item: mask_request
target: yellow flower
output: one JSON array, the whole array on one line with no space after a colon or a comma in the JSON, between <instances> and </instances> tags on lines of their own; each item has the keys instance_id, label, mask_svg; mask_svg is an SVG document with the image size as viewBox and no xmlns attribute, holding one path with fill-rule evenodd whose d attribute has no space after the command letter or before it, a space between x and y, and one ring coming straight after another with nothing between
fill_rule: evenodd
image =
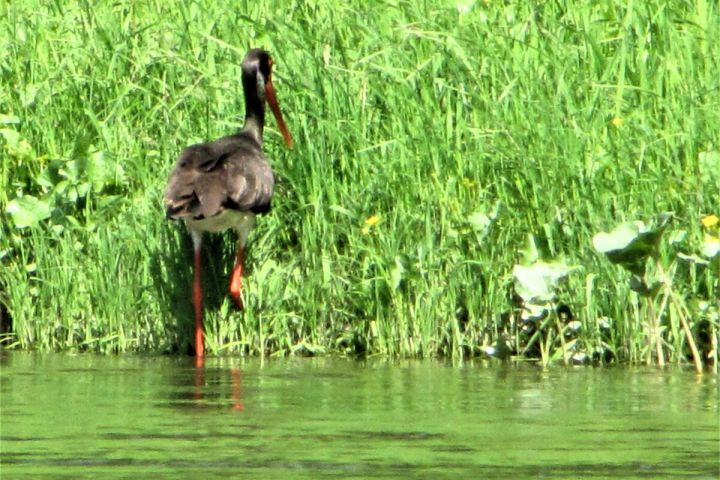
<instances>
[{"instance_id":1,"label":"yellow flower","mask_svg":"<svg viewBox=\"0 0 720 480\"><path fill-rule=\"evenodd\" d=\"M720 222L720 217L719 219L717 215L712 214L706 216L701 219L701 222L705 228L710 229L716 227L717 227Z\"/></svg>"},{"instance_id":2,"label":"yellow flower","mask_svg":"<svg viewBox=\"0 0 720 480\"><path fill-rule=\"evenodd\" d=\"M611 123L617 128L619 128L624 122L625 121L621 118L617 116L616 116L612 119Z\"/></svg>"},{"instance_id":3,"label":"yellow flower","mask_svg":"<svg viewBox=\"0 0 720 480\"><path fill-rule=\"evenodd\" d=\"M380 222L380 217L377 215L372 215L365 220L365 225L372 227Z\"/></svg>"},{"instance_id":4,"label":"yellow flower","mask_svg":"<svg viewBox=\"0 0 720 480\"><path fill-rule=\"evenodd\" d=\"M364 221L364 225L361 230L362 234L366 235L370 233L372 227L376 225L380 222L380 218L378 215L374 214L369 217Z\"/></svg>"}]
</instances>

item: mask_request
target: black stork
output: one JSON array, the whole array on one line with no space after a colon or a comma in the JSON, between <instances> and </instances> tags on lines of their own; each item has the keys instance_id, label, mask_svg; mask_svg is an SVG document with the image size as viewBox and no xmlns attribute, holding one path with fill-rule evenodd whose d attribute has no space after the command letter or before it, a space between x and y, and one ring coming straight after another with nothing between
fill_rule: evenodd
<instances>
[{"instance_id":1,"label":"black stork","mask_svg":"<svg viewBox=\"0 0 720 480\"><path fill-rule=\"evenodd\" d=\"M288 147L292 148L293 141L282 117L271 79L273 62L269 54L261 49L250 49L242 63L242 80L246 109L244 126L238 133L209 142L189 146L182 151L170 176L164 194L167 219L184 220L192 237L194 250L194 268L193 299L195 322L195 352L197 357L204 357L204 345L202 291L200 278L202 237L204 232L220 232L232 228L238 233L237 254L230 282L230 295L239 309L243 309L242 282L246 241L258 215L270 211L274 185L273 172L262 150L263 129L265 120L265 102L269 105L277 121L281 133Z\"/></svg>"}]
</instances>

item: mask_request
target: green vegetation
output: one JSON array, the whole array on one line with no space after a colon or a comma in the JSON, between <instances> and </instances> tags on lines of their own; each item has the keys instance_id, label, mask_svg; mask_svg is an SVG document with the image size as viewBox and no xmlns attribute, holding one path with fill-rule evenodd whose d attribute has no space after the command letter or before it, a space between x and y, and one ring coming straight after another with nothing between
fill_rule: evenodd
<instances>
[{"instance_id":1,"label":"green vegetation","mask_svg":"<svg viewBox=\"0 0 720 480\"><path fill-rule=\"evenodd\" d=\"M244 111L238 65L248 47L263 46L275 56L275 87L297 147L287 151L272 121L266 131L265 150L279 178L273 213L258 220L248 255L244 313L234 310L226 290L235 247L230 235L209 240L204 248L207 342L210 353L303 354L334 352L412 356L511 356L580 362L697 362L717 365L720 299L720 257L716 251L720 191L720 8L713 1L399 2L314 3L252 2L231 8L221 2L47 2L20 0L0 6L0 212L0 300L7 347L101 351L185 351L191 341L191 243L182 226L164 221L161 195L171 166L183 146L231 133L241 125ZM651 241L622 225L638 219L649 223Z\"/></svg>"}]
</instances>

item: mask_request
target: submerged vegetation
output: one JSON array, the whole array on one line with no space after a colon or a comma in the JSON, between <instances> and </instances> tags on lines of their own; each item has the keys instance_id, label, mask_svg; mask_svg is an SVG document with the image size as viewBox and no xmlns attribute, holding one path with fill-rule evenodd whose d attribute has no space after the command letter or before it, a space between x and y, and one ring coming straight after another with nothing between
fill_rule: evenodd
<instances>
[{"instance_id":1,"label":"submerged vegetation","mask_svg":"<svg viewBox=\"0 0 720 480\"><path fill-rule=\"evenodd\" d=\"M183 146L231 133L241 124L244 111L238 65L248 47L265 47L275 56L275 88L297 147L286 151L272 122L267 128L265 149L278 178L273 212L258 219L247 259L245 312L235 310L226 290L234 245L231 234L209 240L204 248L207 346L210 353L285 354L323 353L516 357L566 362L691 363L717 366L720 319L720 230L720 23L718 3L704 0L689 2L494 2L490 1L358 3L248 2L235 8L212 2L47 2L20 0L0 6L0 212L0 317L5 347L101 351L185 351L191 342L191 244L183 227L164 221L161 194L170 168Z\"/></svg>"}]
</instances>

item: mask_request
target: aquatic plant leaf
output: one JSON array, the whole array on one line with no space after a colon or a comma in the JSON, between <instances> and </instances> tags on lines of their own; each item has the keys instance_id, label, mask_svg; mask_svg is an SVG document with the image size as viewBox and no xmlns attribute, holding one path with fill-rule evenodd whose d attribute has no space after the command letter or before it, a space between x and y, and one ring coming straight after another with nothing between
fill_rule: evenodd
<instances>
[{"instance_id":1,"label":"aquatic plant leaf","mask_svg":"<svg viewBox=\"0 0 720 480\"><path fill-rule=\"evenodd\" d=\"M21 122L20 118L14 115L10 114L0 114L0 125L17 124Z\"/></svg>"},{"instance_id":2,"label":"aquatic plant leaf","mask_svg":"<svg viewBox=\"0 0 720 480\"><path fill-rule=\"evenodd\" d=\"M696 255L690 255L682 253L678 253L677 256L681 261L691 264L704 265L708 265L709 263L707 260L703 259Z\"/></svg>"},{"instance_id":3,"label":"aquatic plant leaf","mask_svg":"<svg viewBox=\"0 0 720 480\"><path fill-rule=\"evenodd\" d=\"M24 228L33 226L37 224L41 221L50 217L51 213L50 205L46 202L29 195L27 195L11 200L6 207L6 211L12 218L17 228Z\"/></svg>"},{"instance_id":4,"label":"aquatic plant leaf","mask_svg":"<svg viewBox=\"0 0 720 480\"><path fill-rule=\"evenodd\" d=\"M481 232L485 232L490 226L492 222L489 216L484 213L480 212L474 212L468 216L468 222L477 230Z\"/></svg>"},{"instance_id":5,"label":"aquatic plant leaf","mask_svg":"<svg viewBox=\"0 0 720 480\"><path fill-rule=\"evenodd\" d=\"M515 289L518 295L528 304L543 304L552 301L555 297L555 291L560 281L567 277L570 272L578 267L569 266L563 262L559 262L547 263L542 261L538 261L530 266L515 265L513 269L513 275L515 282Z\"/></svg>"},{"instance_id":6,"label":"aquatic plant leaf","mask_svg":"<svg viewBox=\"0 0 720 480\"><path fill-rule=\"evenodd\" d=\"M538 261L540 257L540 253L535 242L535 238L532 234L528 234L527 238L527 242L524 248L520 250L524 263L528 264L532 264Z\"/></svg>"},{"instance_id":7,"label":"aquatic plant leaf","mask_svg":"<svg viewBox=\"0 0 720 480\"><path fill-rule=\"evenodd\" d=\"M399 288L401 284L404 277L405 269L402 261L400 257L395 257L395 266L391 269L390 276L390 286L394 289Z\"/></svg>"},{"instance_id":8,"label":"aquatic plant leaf","mask_svg":"<svg viewBox=\"0 0 720 480\"><path fill-rule=\"evenodd\" d=\"M497 340L494 345L488 345L481 348L484 354L491 357L502 359L508 358L512 354L512 350L508 344L507 339L501 336Z\"/></svg>"},{"instance_id":9,"label":"aquatic plant leaf","mask_svg":"<svg viewBox=\"0 0 720 480\"><path fill-rule=\"evenodd\" d=\"M489 233L493 223L498 216L502 203L500 202L496 202L492 209L488 212L482 210L478 210L467 216L467 221L470 225L477 233L481 242Z\"/></svg>"},{"instance_id":10,"label":"aquatic plant leaf","mask_svg":"<svg viewBox=\"0 0 720 480\"><path fill-rule=\"evenodd\" d=\"M655 221L655 225L651 227L641 221L625 222L619 225L609 233L601 232L595 235L592 240L595 250L606 255L611 262L622 266L634 274L643 276L644 272L645 260L650 256L656 256L658 252L659 241L672 216L668 212L658 216Z\"/></svg>"},{"instance_id":11,"label":"aquatic plant leaf","mask_svg":"<svg viewBox=\"0 0 720 480\"><path fill-rule=\"evenodd\" d=\"M706 152L700 152L698 156L701 178L704 183L713 183L717 184L720 180L720 151L708 151Z\"/></svg>"},{"instance_id":12,"label":"aquatic plant leaf","mask_svg":"<svg viewBox=\"0 0 720 480\"><path fill-rule=\"evenodd\" d=\"M523 307L520 317L523 322L536 322L542 320L547 317L551 310L549 303L542 305L537 304L533 303L526 303Z\"/></svg>"},{"instance_id":13,"label":"aquatic plant leaf","mask_svg":"<svg viewBox=\"0 0 720 480\"><path fill-rule=\"evenodd\" d=\"M707 258L713 258L720 255L720 237L716 237L711 235L706 234L704 240L703 245L701 251L702 255Z\"/></svg>"},{"instance_id":14,"label":"aquatic plant leaf","mask_svg":"<svg viewBox=\"0 0 720 480\"><path fill-rule=\"evenodd\" d=\"M630 279L629 288L638 294L643 297L652 297L656 296L663 284L661 281L655 281L649 285L646 281L643 276L633 274Z\"/></svg>"},{"instance_id":15,"label":"aquatic plant leaf","mask_svg":"<svg viewBox=\"0 0 720 480\"><path fill-rule=\"evenodd\" d=\"M20 160L25 160L32 159L36 157L34 150L28 141L23 138L19 132L11 128L0 128L0 135L4 140L5 145L4 145L3 150L11 157Z\"/></svg>"}]
</instances>

